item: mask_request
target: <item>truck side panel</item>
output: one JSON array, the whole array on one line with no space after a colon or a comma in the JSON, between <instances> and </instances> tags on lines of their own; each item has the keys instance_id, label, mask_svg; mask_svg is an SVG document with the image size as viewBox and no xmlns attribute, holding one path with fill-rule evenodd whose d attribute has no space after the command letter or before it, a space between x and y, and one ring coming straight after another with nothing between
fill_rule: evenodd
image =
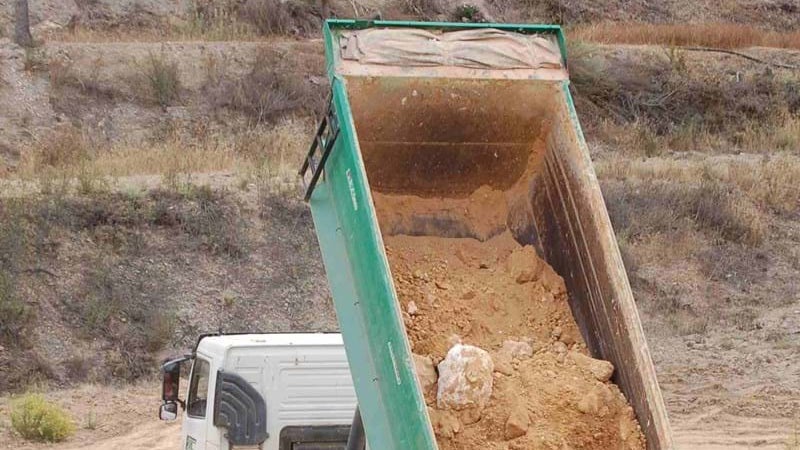
<instances>
[{"instance_id":1,"label":"truck side panel","mask_svg":"<svg viewBox=\"0 0 800 450\"><path fill-rule=\"evenodd\" d=\"M284 427L301 426L347 425L351 422L357 402L346 356L342 347L326 346L287 346L283 347L235 347L229 350L226 357L225 370L234 372L243 377L261 393L267 404L267 430L270 436L265 444L265 450L277 450L279 437Z\"/></svg>"},{"instance_id":2,"label":"truck side panel","mask_svg":"<svg viewBox=\"0 0 800 450\"><path fill-rule=\"evenodd\" d=\"M357 140L343 81L334 77L332 84L334 108L340 120L340 135L325 168L325 174L310 200L312 212L346 348L370 447L391 450L436 449L436 445L423 397L418 387L402 320L396 307L397 301L375 216L374 208L364 175L364 167L357 146Z\"/></svg>"},{"instance_id":3,"label":"truck side panel","mask_svg":"<svg viewBox=\"0 0 800 450\"><path fill-rule=\"evenodd\" d=\"M548 138L544 172L541 189L535 190L532 209L546 259L564 279L570 294L570 304L573 314L592 353L612 362L616 368L615 379L634 409L651 449L670 449L673 445L665 408L634 300L601 192L572 102L567 83L562 85L563 101L558 103L554 111L559 117L554 123Z\"/></svg>"}]
</instances>

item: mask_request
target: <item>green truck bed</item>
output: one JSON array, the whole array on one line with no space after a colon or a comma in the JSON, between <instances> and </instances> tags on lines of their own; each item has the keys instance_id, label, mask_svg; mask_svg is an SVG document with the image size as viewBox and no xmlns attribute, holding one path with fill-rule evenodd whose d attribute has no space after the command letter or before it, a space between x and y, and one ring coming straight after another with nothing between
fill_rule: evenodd
<instances>
[{"instance_id":1,"label":"green truck bed","mask_svg":"<svg viewBox=\"0 0 800 450\"><path fill-rule=\"evenodd\" d=\"M565 279L573 313L592 355L611 361L617 369L614 379L631 402L651 450L672 448L667 417L629 284L568 88L564 36L559 26L328 20L323 30L331 92L330 117L322 124L308 172L316 172L317 179L309 181L308 197L370 447L379 450L431 450L437 447L422 394L416 380L410 351L369 185L396 188L399 177L418 179L416 187L424 190L426 177L451 177L454 185L471 186L471 179L492 173L492 159L459 160L482 144L542 138L547 144L540 170L532 175L526 224L520 227L521 238L535 242L550 265ZM538 34L551 38L563 64L559 70L500 70L473 67L442 70L431 64L405 68L400 64L354 66L342 58L341 38L346 33L366 28L415 29L439 32L491 28L523 34ZM441 165L425 162L442 156L429 143L433 141L448 143L446 157L462 163L458 172L441 173ZM419 94L426 100L404 109L406 96ZM459 135L447 133L445 123L458 120ZM514 170L510 164L495 153L499 170ZM393 169L382 164L392 158ZM491 122L502 115L502 123Z\"/></svg>"}]
</instances>

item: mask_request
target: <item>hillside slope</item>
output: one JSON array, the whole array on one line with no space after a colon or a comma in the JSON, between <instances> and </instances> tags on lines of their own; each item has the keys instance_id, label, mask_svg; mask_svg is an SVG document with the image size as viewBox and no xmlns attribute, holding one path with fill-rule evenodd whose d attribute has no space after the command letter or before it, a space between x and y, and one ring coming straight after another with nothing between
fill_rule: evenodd
<instances>
[{"instance_id":1,"label":"hillside slope","mask_svg":"<svg viewBox=\"0 0 800 450\"><path fill-rule=\"evenodd\" d=\"M321 43L316 34L318 11L307 10L309 21L291 22L283 35L261 36L249 16L227 22L214 15L190 15L200 3L103 0L84 2L32 1L33 16L37 31L44 44L28 52L0 37L0 392L18 392L39 384L49 386L49 397L71 409L79 422L100 395L134 399L128 410L101 413L99 431L85 430L58 448L114 448L124 440L147 448L157 435L173 446L176 427L154 422L157 385L145 384L163 356L188 349L198 333L219 330L334 330L336 324L309 214L300 200L295 172L327 92ZM571 44L570 71L577 106L637 300L677 438L684 448L790 448L800 409L800 277L800 72L728 55L660 46ZM707 23L723 20L777 30L797 29L797 1L670 2L603 2L559 0L528 6L511 2L481 2L482 8L497 19L556 20L574 24L606 20ZM358 3L332 4L341 15L383 13L385 17L452 17L452 5ZM737 48L764 61L800 65L800 50L771 48ZM11 1L0 1L0 28L8 24ZM5 444L22 445L0 419Z\"/></svg>"}]
</instances>

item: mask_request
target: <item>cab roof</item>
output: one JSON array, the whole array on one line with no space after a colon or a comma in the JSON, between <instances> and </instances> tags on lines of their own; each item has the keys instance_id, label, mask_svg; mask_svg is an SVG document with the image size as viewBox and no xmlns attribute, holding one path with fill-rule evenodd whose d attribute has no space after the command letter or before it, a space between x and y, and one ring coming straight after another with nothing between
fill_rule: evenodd
<instances>
[{"instance_id":1,"label":"cab roof","mask_svg":"<svg viewBox=\"0 0 800 450\"><path fill-rule=\"evenodd\" d=\"M299 346L342 346L343 342L340 333L270 333L268 334L229 334L204 336L199 339L196 350L201 350L205 353L211 353L218 354L227 352L230 348L253 347L276 347Z\"/></svg>"}]
</instances>

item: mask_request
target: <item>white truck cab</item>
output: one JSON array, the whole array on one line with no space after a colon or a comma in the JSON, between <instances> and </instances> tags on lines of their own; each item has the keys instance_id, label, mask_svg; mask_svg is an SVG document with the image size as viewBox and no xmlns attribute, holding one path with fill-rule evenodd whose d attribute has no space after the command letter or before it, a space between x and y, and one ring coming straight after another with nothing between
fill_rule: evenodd
<instances>
[{"instance_id":1,"label":"white truck cab","mask_svg":"<svg viewBox=\"0 0 800 450\"><path fill-rule=\"evenodd\" d=\"M302 334L246 334L201 336L192 354L165 362L161 369L164 377L160 415L161 420L173 420L177 418L179 404L183 406L182 445L183 450L226 450L245 447L267 450L345 450L356 409L356 398L341 335L329 333L306 333ZM180 367L183 362L191 362L188 391L185 400L179 398Z\"/></svg>"}]
</instances>

